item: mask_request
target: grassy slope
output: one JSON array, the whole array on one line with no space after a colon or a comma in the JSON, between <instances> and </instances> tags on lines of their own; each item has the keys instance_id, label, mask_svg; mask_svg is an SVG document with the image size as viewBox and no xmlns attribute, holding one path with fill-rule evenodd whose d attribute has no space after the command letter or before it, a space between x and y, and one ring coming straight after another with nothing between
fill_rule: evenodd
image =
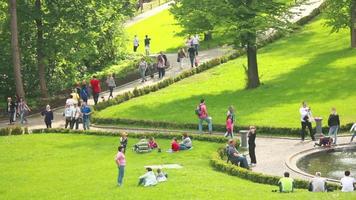
<instances>
[{"instance_id":1,"label":"grassy slope","mask_svg":"<svg viewBox=\"0 0 356 200\"><path fill-rule=\"evenodd\" d=\"M342 124L353 122L356 118L356 109L354 105L356 101L355 84L356 59L355 55L356 51L349 48L349 34L347 30L334 34L329 34L330 30L323 26L324 21L319 19L304 27L301 31L261 49L258 56L260 76L264 85L254 90L244 90L245 77L242 65L246 63L245 56L198 75L191 77L160 91L138 98L116 106L110 107L98 113L100 117L138 119L195 123L197 121L194 110L200 98L206 98L209 112L215 123L224 123L226 108L231 104L237 108L237 123L245 125L251 124L282 127L299 127L299 115L298 110L301 102L306 99L311 105L314 115L326 118L331 107L335 106L339 112Z\"/></svg>"},{"instance_id":2,"label":"grassy slope","mask_svg":"<svg viewBox=\"0 0 356 200\"><path fill-rule=\"evenodd\" d=\"M356 194L343 194L339 192L320 194L309 193L305 190L299 190L293 194L284 194L272 193L271 190L277 188L274 186L257 184L221 173L212 170L208 162L209 157L212 151L216 150L219 144L198 142L194 142L195 148L191 151L182 152L174 154L165 153L136 154L129 150L127 152L127 164L124 181L124 185L121 189L116 186L117 169L113 160L118 139L114 137L106 137L75 135L28 135L24 136L0 137L0 199L123 199L225 199L237 197L241 199L345 199L352 199ZM160 163L180 163L185 167L180 170L166 170L169 174L169 181L150 188L136 187L138 178L144 171L143 165ZM159 140L160 145L166 149L170 142L166 140ZM129 139L129 147L138 140Z\"/></svg>"}]
</instances>

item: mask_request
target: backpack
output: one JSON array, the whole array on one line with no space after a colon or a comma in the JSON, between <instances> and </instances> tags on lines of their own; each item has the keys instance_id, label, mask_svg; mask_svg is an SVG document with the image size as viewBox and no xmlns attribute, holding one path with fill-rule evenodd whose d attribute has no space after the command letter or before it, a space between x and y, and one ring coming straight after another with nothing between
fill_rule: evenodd
<instances>
[{"instance_id":1,"label":"backpack","mask_svg":"<svg viewBox=\"0 0 356 200\"><path fill-rule=\"evenodd\" d=\"M88 99L88 95L85 89L83 88L82 87L80 94L81 98L84 99Z\"/></svg>"},{"instance_id":2,"label":"backpack","mask_svg":"<svg viewBox=\"0 0 356 200\"><path fill-rule=\"evenodd\" d=\"M195 114L198 116L202 115L201 114L201 110L200 105L196 107L198 108L195 109Z\"/></svg>"}]
</instances>

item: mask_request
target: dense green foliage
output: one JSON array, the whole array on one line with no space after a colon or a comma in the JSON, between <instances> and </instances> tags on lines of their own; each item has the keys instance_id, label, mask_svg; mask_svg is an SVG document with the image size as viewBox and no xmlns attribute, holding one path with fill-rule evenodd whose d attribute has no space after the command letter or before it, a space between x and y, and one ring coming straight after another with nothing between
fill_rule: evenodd
<instances>
[{"instance_id":1,"label":"dense green foliage","mask_svg":"<svg viewBox=\"0 0 356 200\"><path fill-rule=\"evenodd\" d=\"M301 102L306 99L313 109L314 116L320 116L327 118L331 107L336 107L341 117L341 124L354 122L356 110L351 106L355 101L353 73L356 61L353 56L355 51L347 48L347 31L341 31L336 34L329 35L328 27L323 26L325 20L319 19L304 27L302 31L267 46L261 49L259 59L265 66L261 68L263 85L260 89L253 91L244 91L244 79L243 58L234 60L195 76L183 80L164 89L126 102L119 105L110 107L96 113L97 117L105 118L158 121L180 123L198 123L194 111L195 107L201 98L206 98L209 113L213 118L213 124L225 124L225 118L226 110L229 105L234 105L237 111L237 125L251 125L281 127L300 127L298 110Z\"/></svg>"},{"instance_id":2,"label":"dense green foliage","mask_svg":"<svg viewBox=\"0 0 356 200\"><path fill-rule=\"evenodd\" d=\"M40 10L35 5L35 0L19 1L17 6L18 14L19 38L21 52L22 72L26 91L30 96L38 95L39 91L38 61L39 49L43 52L43 61L45 65L47 86L50 92L62 90L87 74L100 70L107 65L121 59L124 54L124 34L121 24L126 17L132 15L134 3L130 0L100 0L96 1L86 0L66 0L56 1L42 0ZM7 4L2 2L0 4L0 56L0 73L2 78L0 88L2 95L14 95L14 90L10 46L9 19L7 12ZM42 31L42 39L39 38L39 31ZM42 26L39 26L38 22L42 22Z\"/></svg>"},{"instance_id":3,"label":"dense green foliage","mask_svg":"<svg viewBox=\"0 0 356 200\"><path fill-rule=\"evenodd\" d=\"M164 152L160 153L154 152L147 154L137 154L128 149L126 154L127 160L123 187L119 189L116 185L117 168L114 162L119 137L107 137L75 135L42 134L44 135L35 135L0 137L0 179L1 197L5 199L116 199L229 199L237 198L242 199L338 199L352 199L356 193L347 194L338 192L328 193L311 193L303 189L291 194L280 194L271 192L276 186L253 183L248 181L213 170L209 164L210 155L222 144L193 141L194 150L171 154ZM183 169L168 169L164 170L169 174L169 180L154 187L147 188L137 187L138 177L144 173L144 166L155 164L172 164L177 163L183 165ZM169 148L169 140L157 140L164 151ZM130 148L138 139L129 138Z\"/></svg>"},{"instance_id":4,"label":"dense green foliage","mask_svg":"<svg viewBox=\"0 0 356 200\"><path fill-rule=\"evenodd\" d=\"M340 29L347 28L351 27L351 8L352 2L356 2L353 0L326 0L326 8L325 10L327 18L326 24L332 27L332 31L335 32L339 31Z\"/></svg>"}]
</instances>

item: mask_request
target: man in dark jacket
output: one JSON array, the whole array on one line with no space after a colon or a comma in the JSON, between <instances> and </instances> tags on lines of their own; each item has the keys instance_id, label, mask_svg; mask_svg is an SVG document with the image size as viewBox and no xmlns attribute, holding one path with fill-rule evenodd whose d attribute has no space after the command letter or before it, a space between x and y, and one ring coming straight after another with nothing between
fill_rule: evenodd
<instances>
[{"instance_id":1,"label":"man in dark jacket","mask_svg":"<svg viewBox=\"0 0 356 200\"><path fill-rule=\"evenodd\" d=\"M340 124L339 115L337 113L335 108L332 108L331 113L328 120L329 131L328 135L334 137L333 143L336 144L338 130L340 126Z\"/></svg>"},{"instance_id":2,"label":"man in dark jacket","mask_svg":"<svg viewBox=\"0 0 356 200\"><path fill-rule=\"evenodd\" d=\"M14 101L13 101L11 97L8 97L7 100L7 110L6 108L9 118L9 123L11 126L14 122L15 114L16 105Z\"/></svg>"}]
</instances>

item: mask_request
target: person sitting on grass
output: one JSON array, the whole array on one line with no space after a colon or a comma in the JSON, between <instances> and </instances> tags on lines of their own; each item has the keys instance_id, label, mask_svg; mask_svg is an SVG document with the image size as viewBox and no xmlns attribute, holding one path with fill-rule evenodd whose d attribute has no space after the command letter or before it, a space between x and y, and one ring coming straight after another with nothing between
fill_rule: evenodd
<instances>
[{"instance_id":1,"label":"person sitting on grass","mask_svg":"<svg viewBox=\"0 0 356 200\"><path fill-rule=\"evenodd\" d=\"M289 172L285 172L283 177L278 181L279 189L280 192L286 193L293 192L294 190L294 181L293 179L288 176L290 176Z\"/></svg>"},{"instance_id":2,"label":"person sitting on grass","mask_svg":"<svg viewBox=\"0 0 356 200\"><path fill-rule=\"evenodd\" d=\"M327 137L322 134L321 135L319 141L319 143L315 143L314 146L314 147L317 146L330 147L333 141L334 140L330 137Z\"/></svg>"},{"instance_id":3,"label":"person sitting on grass","mask_svg":"<svg viewBox=\"0 0 356 200\"><path fill-rule=\"evenodd\" d=\"M168 177L168 174L164 172L159 168L158 167L157 172L156 178L158 182L163 182L167 181Z\"/></svg>"},{"instance_id":4,"label":"person sitting on grass","mask_svg":"<svg viewBox=\"0 0 356 200\"><path fill-rule=\"evenodd\" d=\"M134 151L138 153L147 153L151 151L150 147L149 149L149 144L147 140L144 138L142 138L138 143L134 145Z\"/></svg>"},{"instance_id":5,"label":"person sitting on grass","mask_svg":"<svg viewBox=\"0 0 356 200\"><path fill-rule=\"evenodd\" d=\"M172 152L178 152L180 150L180 146L178 142L176 137L174 137L171 143L171 148Z\"/></svg>"},{"instance_id":6,"label":"person sitting on grass","mask_svg":"<svg viewBox=\"0 0 356 200\"><path fill-rule=\"evenodd\" d=\"M327 191L326 180L326 179L321 177L321 173L320 172L316 172L316 173L315 177L311 179L309 186L309 191L312 192L325 192Z\"/></svg>"},{"instance_id":7,"label":"person sitting on grass","mask_svg":"<svg viewBox=\"0 0 356 200\"><path fill-rule=\"evenodd\" d=\"M345 175L340 181L342 187L341 191L344 192L353 192L354 190L356 181L355 180L353 177L350 177L350 171L345 171L344 175Z\"/></svg>"},{"instance_id":8,"label":"person sitting on grass","mask_svg":"<svg viewBox=\"0 0 356 200\"><path fill-rule=\"evenodd\" d=\"M158 145L154 138L155 137L151 137L149 140L148 144L150 149L153 149L158 148Z\"/></svg>"},{"instance_id":9,"label":"person sitting on grass","mask_svg":"<svg viewBox=\"0 0 356 200\"><path fill-rule=\"evenodd\" d=\"M238 152L235 146L236 146L236 141L232 139L229 139L228 144L227 153L230 160L232 164L239 165L240 163L240 167L248 169L248 164L247 160L243 155Z\"/></svg>"},{"instance_id":10,"label":"person sitting on grass","mask_svg":"<svg viewBox=\"0 0 356 200\"><path fill-rule=\"evenodd\" d=\"M192 141L188 135L187 133L184 133L182 138L182 142L179 144L180 150L187 150L191 148L192 148Z\"/></svg>"},{"instance_id":11,"label":"person sitting on grass","mask_svg":"<svg viewBox=\"0 0 356 200\"><path fill-rule=\"evenodd\" d=\"M151 186L155 186L158 183L155 175L152 169L152 168L149 167L145 169L148 171L143 175L139 177L139 181L138 186L142 186L141 185L145 187Z\"/></svg>"}]
</instances>

